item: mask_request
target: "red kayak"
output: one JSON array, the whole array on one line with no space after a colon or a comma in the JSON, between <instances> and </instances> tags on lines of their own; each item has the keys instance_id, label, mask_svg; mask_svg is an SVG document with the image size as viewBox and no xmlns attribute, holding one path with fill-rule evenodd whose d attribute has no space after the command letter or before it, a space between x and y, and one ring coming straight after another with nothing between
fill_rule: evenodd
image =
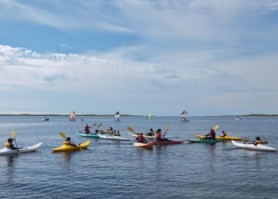
<instances>
[{"instance_id":1,"label":"red kayak","mask_svg":"<svg viewBox=\"0 0 278 199\"><path fill-rule=\"evenodd\" d=\"M168 140L164 141L154 141L152 142L154 146L155 145L166 145L177 144L181 144L185 141L183 140Z\"/></svg>"}]
</instances>

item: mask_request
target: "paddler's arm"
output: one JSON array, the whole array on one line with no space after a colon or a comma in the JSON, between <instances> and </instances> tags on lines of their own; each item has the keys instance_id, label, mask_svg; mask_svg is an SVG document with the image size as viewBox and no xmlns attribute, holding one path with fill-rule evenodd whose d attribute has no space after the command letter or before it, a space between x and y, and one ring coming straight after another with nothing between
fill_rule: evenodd
<instances>
[{"instance_id":1,"label":"paddler's arm","mask_svg":"<svg viewBox=\"0 0 278 199\"><path fill-rule=\"evenodd\" d=\"M71 143L69 144L75 147L79 147L74 143L72 142L68 142Z\"/></svg>"}]
</instances>

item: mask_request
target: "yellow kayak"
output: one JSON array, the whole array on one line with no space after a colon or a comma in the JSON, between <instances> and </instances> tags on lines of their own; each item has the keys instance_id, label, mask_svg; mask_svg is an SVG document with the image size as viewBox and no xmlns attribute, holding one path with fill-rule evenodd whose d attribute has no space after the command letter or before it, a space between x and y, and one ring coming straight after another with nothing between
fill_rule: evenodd
<instances>
[{"instance_id":1,"label":"yellow kayak","mask_svg":"<svg viewBox=\"0 0 278 199\"><path fill-rule=\"evenodd\" d=\"M216 140L230 141L233 140L239 141L243 139L239 137L228 136L228 135L224 137L220 136L216 136ZM206 137L203 135L196 134L194 135L200 139L204 139Z\"/></svg>"},{"instance_id":2,"label":"yellow kayak","mask_svg":"<svg viewBox=\"0 0 278 199\"><path fill-rule=\"evenodd\" d=\"M70 151L74 151L84 149L86 149L89 145L91 141L89 140L86 141L78 145L77 146L77 147L70 145L66 145L64 144L56 148L52 149L53 152L61 152Z\"/></svg>"}]
</instances>

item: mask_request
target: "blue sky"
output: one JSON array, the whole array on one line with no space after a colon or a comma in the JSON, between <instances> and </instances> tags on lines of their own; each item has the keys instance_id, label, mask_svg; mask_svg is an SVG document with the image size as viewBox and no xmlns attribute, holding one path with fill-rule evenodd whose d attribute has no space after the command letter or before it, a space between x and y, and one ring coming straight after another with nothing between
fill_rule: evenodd
<instances>
[{"instance_id":1,"label":"blue sky","mask_svg":"<svg viewBox=\"0 0 278 199\"><path fill-rule=\"evenodd\" d=\"M87 1L59 0L29 0L24 1L0 0L0 113L69 113L74 110L78 113L113 114L118 111L123 114L135 114L146 115L150 112L154 115L180 115L183 110L187 110L189 114L198 116L261 113L271 114L278 113L278 65L278 0L235 0L231 1L209 0L102 0Z\"/></svg>"}]
</instances>

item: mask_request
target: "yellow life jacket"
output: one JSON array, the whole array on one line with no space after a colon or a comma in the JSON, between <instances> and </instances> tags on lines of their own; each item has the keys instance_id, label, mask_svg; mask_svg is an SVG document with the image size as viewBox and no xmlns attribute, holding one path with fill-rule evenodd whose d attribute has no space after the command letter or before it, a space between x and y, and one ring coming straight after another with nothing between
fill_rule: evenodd
<instances>
[{"instance_id":1,"label":"yellow life jacket","mask_svg":"<svg viewBox=\"0 0 278 199\"><path fill-rule=\"evenodd\" d=\"M5 146L6 148L10 148L11 147L11 143L7 142L6 141Z\"/></svg>"},{"instance_id":2,"label":"yellow life jacket","mask_svg":"<svg viewBox=\"0 0 278 199\"><path fill-rule=\"evenodd\" d=\"M64 143L66 145L70 145L70 142L65 140Z\"/></svg>"}]
</instances>

